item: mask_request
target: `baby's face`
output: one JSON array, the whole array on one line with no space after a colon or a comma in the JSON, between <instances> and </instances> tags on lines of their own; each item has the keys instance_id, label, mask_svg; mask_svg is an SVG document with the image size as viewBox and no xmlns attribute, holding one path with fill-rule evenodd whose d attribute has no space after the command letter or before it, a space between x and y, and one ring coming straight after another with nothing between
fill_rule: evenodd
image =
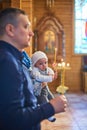
<instances>
[{"instance_id":1,"label":"baby's face","mask_svg":"<svg viewBox=\"0 0 87 130\"><path fill-rule=\"evenodd\" d=\"M48 62L45 58L41 58L43 59L38 60L35 65L35 67L39 68L41 71L45 71L48 66Z\"/></svg>"}]
</instances>

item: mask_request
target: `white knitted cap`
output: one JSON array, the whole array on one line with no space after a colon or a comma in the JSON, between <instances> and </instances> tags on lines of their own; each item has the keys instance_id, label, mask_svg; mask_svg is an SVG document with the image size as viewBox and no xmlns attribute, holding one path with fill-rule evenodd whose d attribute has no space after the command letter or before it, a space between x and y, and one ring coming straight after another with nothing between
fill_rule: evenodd
<instances>
[{"instance_id":1,"label":"white knitted cap","mask_svg":"<svg viewBox=\"0 0 87 130\"><path fill-rule=\"evenodd\" d=\"M41 51L37 51L34 53L33 54L31 58L33 67L35 65L37 61L43 58L46 58L47 62L48 60L48 59L45 53Z\"/></svg>"}]
</instances>

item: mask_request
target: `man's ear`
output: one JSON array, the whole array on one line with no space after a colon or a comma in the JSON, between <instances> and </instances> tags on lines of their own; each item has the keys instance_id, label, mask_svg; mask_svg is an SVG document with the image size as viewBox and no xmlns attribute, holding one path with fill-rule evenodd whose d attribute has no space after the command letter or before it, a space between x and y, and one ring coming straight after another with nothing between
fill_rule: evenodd
<instances>
[{"instance_id":1,"label":"man's ear","mask_svg":"<svg viewBox=\"0 0 87 130\"><path fill-rule=\"evenodd\" d=\"M14 36L14 26L11 24L7 24L6 27L6 33L10 36Z\"/></svg>"}]
</instances>

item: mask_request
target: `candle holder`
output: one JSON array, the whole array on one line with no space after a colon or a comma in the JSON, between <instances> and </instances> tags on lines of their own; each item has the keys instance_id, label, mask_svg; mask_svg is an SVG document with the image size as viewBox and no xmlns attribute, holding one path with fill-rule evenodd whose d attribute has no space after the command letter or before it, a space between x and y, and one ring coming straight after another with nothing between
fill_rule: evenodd
<instances>
[{"instance_id":1,"label":"candle holder","mask_svg":"<svg viewBox=\"0 0 87 130\"><path fill-rule=\"evenodd\" d=\"M64 94L69 88L66 86L65 86L64 82L65 84L65 71L71 69L70 66L70 64L68 63L66 64L63 60L62 58L61 63L58 63L56 66L56 70L60 70L61 74L61 84L57 87L56 91L61 94Z\"/></svg>"},{"instance_id":2,"label":"candle holder","mask_svg":"<svg viewBox=\"0 0 87 130\"><path fill-rule=\"evenodd\" d=\"M57 48L55 46L54 51L54 63L56 63L56 59L57 53Z\"/></svg>"}]
</instances>

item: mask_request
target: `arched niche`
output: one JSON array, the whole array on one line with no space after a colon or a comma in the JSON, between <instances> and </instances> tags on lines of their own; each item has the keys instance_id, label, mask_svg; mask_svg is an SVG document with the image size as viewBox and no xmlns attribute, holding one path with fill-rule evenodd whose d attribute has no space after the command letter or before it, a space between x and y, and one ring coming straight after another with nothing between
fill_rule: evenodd
<instances>
[{"instance_id":1,"label":"arched niche","mask_svg":"<svg viewBox=\"0 0 87 130\"><path fill-rule=\"evenodd\" d=\"M40 50L45 52L47 55L49 59L50 63L53 63L54 59L54 53L56 47L57 49L57 59L58 61L59 57L62 57L63 51L63 47L62 49L63 45L62 43L63 41L63 35L64 33L63 26L59 20L54 15L50 14L48 15L46 15L40 19L36 26L36 27L34 31L35 35L34 36L34 51Z\"/></svg>"}]
</instances>

